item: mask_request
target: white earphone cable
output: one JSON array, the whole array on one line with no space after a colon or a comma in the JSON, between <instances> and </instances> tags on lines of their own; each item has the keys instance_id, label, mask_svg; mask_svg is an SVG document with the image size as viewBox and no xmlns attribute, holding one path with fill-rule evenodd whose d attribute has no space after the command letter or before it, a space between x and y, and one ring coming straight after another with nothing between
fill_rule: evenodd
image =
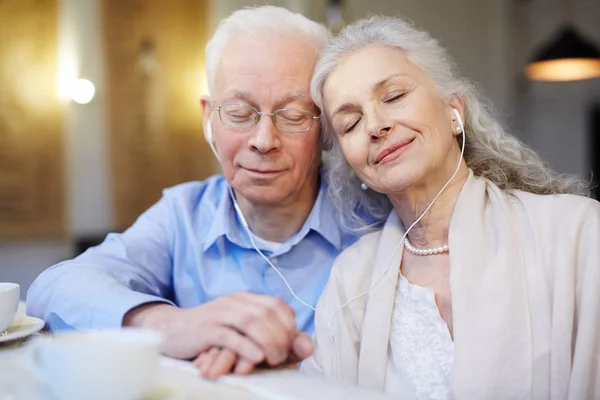
<instances>
[{"instance_id":1,"label":"white earphone cable","mask_svg":"<svg viewBox=\"0 0 600 400\"><path fill-rule=\"evenodd\" d=\"M453 109L454 114L462 131L462 146L456 169L452 175L433 199L428 206L414 222L409 226L392 255L386 269L379 279L366 291L345 302L334 314L329 322L314 307L300 299L282 274L256 245L253 236L234 195L231 186L228 187L230 196L232 200L237 214L249 237L253 247L258 253L278 275L284 283L294 298L303 305L314 311L315 315L323 321L327 329L329 339L334 347L335 343L335 336L331 330L333 322L337 316L347 305L371 292L383 279L389 271L393 261L396 255L404 243L404 239L416 224L419 223L459 172L464 154L466 133L464 124L457 110ZM336 362L335 351L333 351L333 375L334 381L336 376ZM210 146L218 160L220 160L211 139ZM209 136L212 140L212 126L209 126L210 131Z\"/></svg>"},{"instance_id":2,"label":"white earphone cable","mask_svg":"<svg viewBox=\"0 0 600 400\"><path fill-rule=\"evenodd\" d=\"M462 129L463 140L461 152L456 169L452 175L423 212L409 227L406 231L392 255L387 268L382 275L371 288L347 301L334 313L332 320L333 321L339 312L347 305L357 299L367 294L377 286L383 279L386 276L397 253L404 243L404 240L413 227L422 219L431 208L443 192L459 172L464 153L465 139L466 134L465 134L463 125L461 120L459 118L459 123Z\"/></svg>"}]
</instances>

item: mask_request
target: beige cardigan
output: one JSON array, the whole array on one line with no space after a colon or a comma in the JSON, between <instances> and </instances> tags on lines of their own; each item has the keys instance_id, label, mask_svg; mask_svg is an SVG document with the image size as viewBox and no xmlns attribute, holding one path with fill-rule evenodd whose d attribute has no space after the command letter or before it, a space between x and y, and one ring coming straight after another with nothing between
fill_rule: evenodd
<instances>
[{"instance_id":1,"label":"beige cardigan","mask_svg":"<svg viewBox=\"0 0 600 400\"><path fill-rule=\"evenodd\" d=\"M458 399L600 399L600 203L584 197L569 195L542 196L518 191L510 196L488 180L475 176L471 172L458 199L451 219L449 237L454 337L453 396ZM403 248L397 252L386 275L381 279L404 232L396 213L392 211L383 230L366 235L337 258L328 283L317 307L314 356L302 363L301 370L383 391L388 357L388 345L395 291ZM379 284L368 294L353 301L336 314L342 304L367 290L380 278Z\"/></svg>"}]
</instances>

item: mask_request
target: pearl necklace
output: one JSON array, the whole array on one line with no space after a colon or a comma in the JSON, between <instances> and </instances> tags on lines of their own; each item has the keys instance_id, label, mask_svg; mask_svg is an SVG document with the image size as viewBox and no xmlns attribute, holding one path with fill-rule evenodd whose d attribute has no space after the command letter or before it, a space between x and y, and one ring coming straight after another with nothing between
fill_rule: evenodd
<instances>
[{"instance_id":1,"label":"pearl necklace","mask_svg":"<svg viewBox=\"0 0 600 400\"><path fill-rule=\"evenodd\" d=\"M449 245L443 245L438 247L427 249L419 249L414 247L409 241L407 236L404 240L405 247L410 253L421 256L425 256L430 255L443 253L449 251Z\"/></svg>"}]
</instances>

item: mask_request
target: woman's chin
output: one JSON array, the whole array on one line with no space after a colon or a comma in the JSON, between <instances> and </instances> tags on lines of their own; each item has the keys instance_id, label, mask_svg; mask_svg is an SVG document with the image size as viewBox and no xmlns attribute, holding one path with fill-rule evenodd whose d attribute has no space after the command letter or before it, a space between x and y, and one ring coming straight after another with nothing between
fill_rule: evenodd
<instances>
[{"instance_id":1,"label":"woman's chin","mask_svg":"<svg viewBox=\"0 0 600 400\"><path fill-rule=\"evenodd\" d=\"M373 191L387 195L392 195L405 192L413 186L412 182L405 180L397 181L382 184L378 183L377 185L369 186Z\"/></svg>"},{"instance_id":2,"label":"woman's chin","mask_svg":"<svg viewBox=\"0 0 600 400\"><path fill-rule=\"evenodd\" d=\"M387 177L382 177L377 183L372 186L372 189L376 191L387 195L404 192L415 186L420 184L420 179L418 179L417 174L412 172L404 172L401 174L397 173L391 176Z\"/></svg>"}]
</instances>

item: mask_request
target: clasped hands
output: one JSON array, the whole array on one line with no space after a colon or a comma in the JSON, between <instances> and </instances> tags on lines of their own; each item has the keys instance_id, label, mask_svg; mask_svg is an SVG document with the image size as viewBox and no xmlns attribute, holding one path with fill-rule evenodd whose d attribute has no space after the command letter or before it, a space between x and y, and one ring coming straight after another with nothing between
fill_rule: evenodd
<instances>
[{"instance_id":1,"label":"clasped hands","mask_svg":"<svg viewBox=\"0 0 600 400\"><path fill-rule=\"evenodd\" d=\"M313 350L313 345L310 337L297 331L294 310L277 297L243 292L238 292L212 301L193 308L178 308L167 304L153 303L138 307L127 313L123 321L124 325L140 326L160 331L165 337L162 350L164 355L184 359L191 359L204 377L215 378L228 373L245 374L252 372L257 365L274 366L297 363L311 355Z\"/></svg>"}]
</instances>

